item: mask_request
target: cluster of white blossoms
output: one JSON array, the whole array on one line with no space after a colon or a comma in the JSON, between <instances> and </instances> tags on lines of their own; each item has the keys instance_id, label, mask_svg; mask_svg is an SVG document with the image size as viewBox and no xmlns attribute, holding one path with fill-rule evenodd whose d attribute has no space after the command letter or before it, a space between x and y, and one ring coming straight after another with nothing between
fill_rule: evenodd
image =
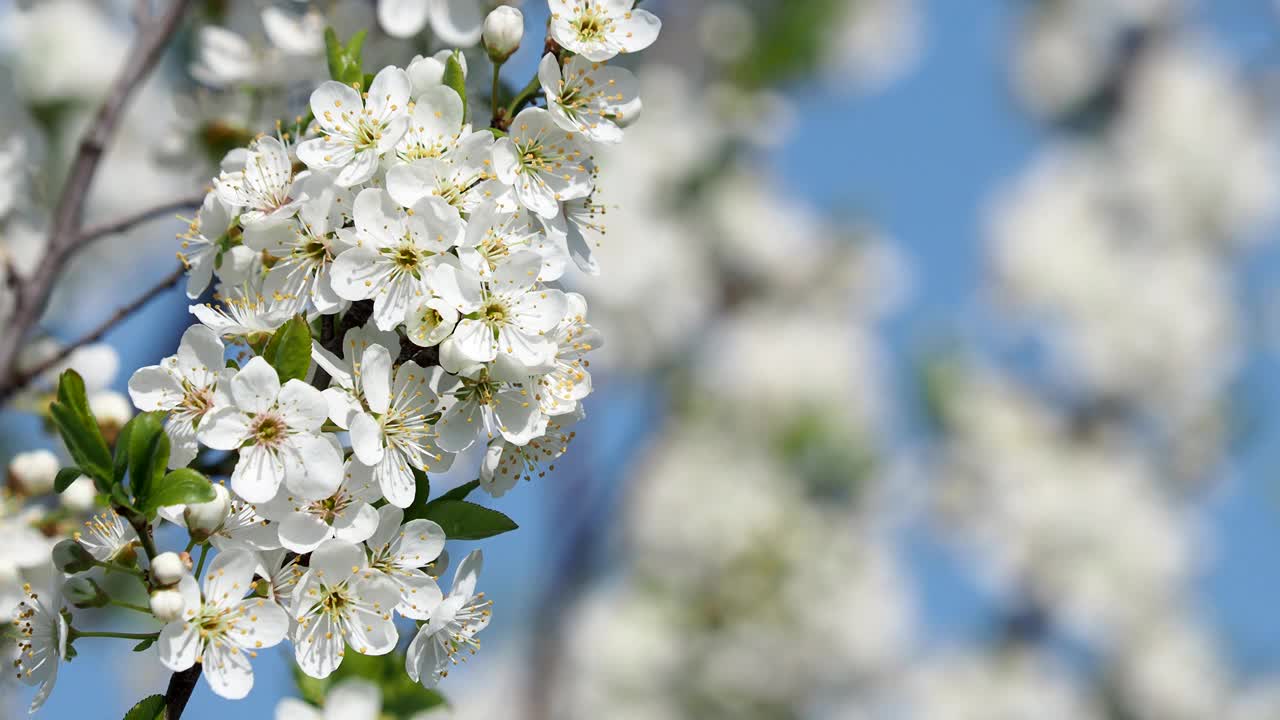
<instances>
[{"instance_id":1,"label":"cluster of white blossoms","mask_svg":"<svg viewBox=\"0 0 1280 720\"><path fill-rule=\"evenodd\" d=\"M63 373L51 410L76 467L60 471L54 455L16 458L13 485L47 493L81 472L111 508L53 551L54 566L72 578L29 593L20 610L18 676L42 687L31 709L43 703L78 637L135 635L89 632L74 627L63 597L78 608L120 604L88 575L97 567L136 576L149 594L149 611L164 627L139 636L175 674L199 667L212 691L226 698L243 698L253 687L252 657L287 640L302 672L316 679L333 675L349 652L382 656L402 647L407 675L429 689L477 648L493 604L477 589L483 555L474 550L459 563L447 593L439 587L451 534L473 541L515 528L505 516L464 499L477 486L496 498L564 454L592 387L586 354L601 344L581 295L560 289L560 280L572 267L599 272L582 232L599 170L593 154L599 143L618 143L641 109L635 77L607 61L653 43L661 23L629 2L551 2L550 38L532 84L502 108L494 97L492 126L472 123L479 104L468 103L463 55L455 50L363 75L358 43L328 42L332 79L310 94L310 119L227 154L180 246L189 297L197 300L212 284L215 301L190 307L199 323L186 330L175 354L132 374L127 390L141 414L127 412L111 433L94 421L113 415L86 399L86 382L75 372ZM482 36L496 73L521 42L524 18L512 8L500 8L485 21ZM428 481L468 450L482 459L477 481L431 500ZM179 526L191 537L184 552L160 552L153 536L163 522ZM403 626L413 628L406 650L400 643ZM203 474L228 478L212 485Z\"/></svg>"}]
</instances>

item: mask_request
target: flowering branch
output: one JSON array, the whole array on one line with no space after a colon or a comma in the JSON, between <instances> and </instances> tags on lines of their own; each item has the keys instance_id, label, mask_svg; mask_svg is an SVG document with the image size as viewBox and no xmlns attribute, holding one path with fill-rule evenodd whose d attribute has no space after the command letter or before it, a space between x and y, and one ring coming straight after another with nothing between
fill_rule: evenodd
<instances>
[{"instance_id":1,"label":"flowering branch","mask_svg":"<svg viewBox=\"0 0 1280 720\"><path fill-rule=\"evenodd\" d=\"M0 378L8 377L11 373L23 340L38 321L55 283L69 259L86 243L87 236L81 233L84 207L88 192L108 143L114 134L126 105L137 88L154 68L192 0L174 0L168 11L157 17L150 18L140 29L125 65L107 93L104 101L82 139L53 215L47 251L31 276L22 283L17 294L9 332L10 341L0 346Z\"/></svg>"}]
</instances>

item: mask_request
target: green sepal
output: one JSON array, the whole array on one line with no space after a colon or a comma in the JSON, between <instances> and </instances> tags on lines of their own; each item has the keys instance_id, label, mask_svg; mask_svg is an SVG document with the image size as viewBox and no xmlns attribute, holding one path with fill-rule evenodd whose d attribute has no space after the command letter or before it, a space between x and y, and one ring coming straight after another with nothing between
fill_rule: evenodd
<instances>
[{"instance_id":1,"label":"green sepal","mask_svg":"<svg viewBox=\"0 0 1280 720\"><path fill-rule=\"evenodd\" d=\"M464 71L460 60L461 56L460 51L454 51L446 61L443 77L443 84L456 92L461 99L464 110L464 123L468 121L469 115L467 90Z\"/></svg>"}]
</instances>

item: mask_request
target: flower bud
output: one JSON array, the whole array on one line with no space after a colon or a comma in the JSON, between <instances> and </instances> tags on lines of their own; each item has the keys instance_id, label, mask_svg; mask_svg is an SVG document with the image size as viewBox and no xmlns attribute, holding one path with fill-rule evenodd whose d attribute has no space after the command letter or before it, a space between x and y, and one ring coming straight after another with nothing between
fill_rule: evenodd
<instances>
[{"instance_id":1,"label":"flower bud","mask_svg":"<svg viewBox=\"0 0 1280 720\"><path fill-rule=\"evenodd\" d=\"M74 574L90 570L95 564L95 558L78 542L71 539L65 539L56 544L52 551L52 562L58 570L67 574Z\"/></svg>"},{"instance_id":2,"label":"flower bud","mask_svg":"<svg viewBox=\"0 0 1280 720\"><path fill-rule=\"evenodd\" d=\"M93 510L97 493L93 481L88 477L80 476L58 496L62 506L70 511L78 513L87 513Z\"/></svg>"},{"instance_id":3,"label":"flower bud","mask_svg":"<svg viewBox=\"0 0 1280 720\"><path fill-rule=\"evenodd\" d=\"M78 608L92 608L103 607L109 604L110 598L102 588L91 578L82 576L69 579L63 586L63 592L68 601Z\"/></svg>"},{"instance_id":4,"label":"flower bud","mask_svg":"<svg viewBox=\"0 0 1280 720\"><path fill-rule=\"evenodd\" d=\"M178 620L182 617L185 610L185 602L182 595L179 591L171 589L162 589L154 592L150 595L149 606L152 613L158 620L166 623Z\"/></svg>"},{"instance_id":5,"label":"flower bud","mask_svg":"<svg viewBox=\"0 0 1280 720\"><path fill-rule=\"evenodd\" d=\"M92 395L89 399L90 410L98 422L100 430L108 444L113 444L123 426L133 417L133 408L129 400L119 393L112 391L102 391Z\"/></svg>"},{"instance_id":6,"label":"flower bud","mask_svg":"<svg viewBox=\"0 0 1280 720\"><path fill-rule=\"evenodd\" d=\"M52 492L60 464L56 456L48 450L35 450L35 451L20 453L13 458L9 465L9 481L16 491L29 496L43 495Z\"/></svg>"},{"instance_id":7,"label":"flower bud","mask_svg":"<svg viewBox=\"0 0 1280 720\"><path fill-rule=\"evenodd\" d=\"M524 32L524 18L520 10L509 6L501 6L490 12L483 23L483 44L491 60L496 63L505 62L520 46Z\"/></svg>"},{"instance_id":8,"label":"flower bud","mask_svg":"<svg viewBox=\"0 0 1280 720\"><path fill-rule=\"evenodd\" d=\"M152 560L150 569L151 579L154 584L161 587L169 587L177 584L190 570L190 565L184 561L176 552L166 552L158 555Z\"/></svg>"},{"instance_id":9,"label":"flower bud","mask_svg":"<svg viewBox=\"0 0 1280 720\"><path fill-rule=\"evenodd\" d=\"M187 528L192 538L198 542L203 542L220 527L229 515L230 507L230 500L228 490L222 484L214 484L213 488L216 495L215 499L207 502L188 505L184 511L184 517Z\"/></svg>"}]
</instances>

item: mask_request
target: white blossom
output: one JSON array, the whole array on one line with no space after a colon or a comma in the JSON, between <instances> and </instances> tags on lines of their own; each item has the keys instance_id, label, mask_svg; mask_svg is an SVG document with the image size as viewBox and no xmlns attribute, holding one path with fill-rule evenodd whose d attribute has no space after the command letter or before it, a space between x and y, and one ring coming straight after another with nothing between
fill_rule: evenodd
<instances>
[{"instance_id":1,"label":"white blossom","mask_svg":"<svg viewBox=\"0 0 1280 720\"><path fill-rule=\"evenodd\" d=\"M203 595L194 577L186 576L178 585L186 605L183 618L165 625L156 644L161 664L176 673L200 663L206 680L216 694L229 699L245 698L253 686L253 674L249 659L257 655L258 650L276 645L283 640L289 629L288 615L272 600L250 596L257 559L251 552L232 550L218 554L208 568L203 583Z\"/></svg>"},{"instance_id":2,"label":"white blossom","mask_svg":"<svg viewBox=\"0 0 1280 720\"><path fill-rule=\"evenodd\" d=\"M342 481L342 459L335 440L320 432L328 413L328 404L320 391L299 380L290 380L282 385L275 370L262 357L255 357L229 380L228 404L216 406L202 421L197 434L201 443L216 449L238 451L239 458L231 476L231 488L241 497L251 502L262 502L273 498L282 483L304 498L320 499L332 494Z\"/></svg>"}]
</instances>

